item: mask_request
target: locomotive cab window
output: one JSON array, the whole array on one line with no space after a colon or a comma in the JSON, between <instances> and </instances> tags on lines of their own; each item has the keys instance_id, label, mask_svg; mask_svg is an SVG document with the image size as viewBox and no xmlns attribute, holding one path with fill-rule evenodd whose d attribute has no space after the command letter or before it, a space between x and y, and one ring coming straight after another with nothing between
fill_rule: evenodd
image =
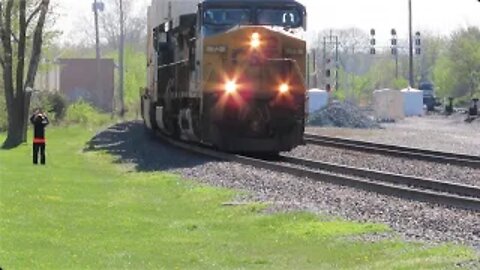
<instances>
[{"instance_id":1,"label":"locomotive cab window","mask_svg":"<svg viewBox=\"0 0 480 270\"><path fill-rule=\"evenodd\" d=\"M276 9L271 9L261 8L257 10L257 20L259 24L263 25L280 26L282 27L297 28L302 26L302 15L298 10L294 8Z\"/></svg>"},{"instance_id":2,"label":"locomotive cab window","mask_svg":"<svg viewBox=\"0 0 480 270\"><path fill-rule=\"evenodd\" d=\"M212 8L204 11L204 24L212 26L230 26L250 24L251 19L250 16L250 10L241 8Z\"/></svg>"}]
</instances>

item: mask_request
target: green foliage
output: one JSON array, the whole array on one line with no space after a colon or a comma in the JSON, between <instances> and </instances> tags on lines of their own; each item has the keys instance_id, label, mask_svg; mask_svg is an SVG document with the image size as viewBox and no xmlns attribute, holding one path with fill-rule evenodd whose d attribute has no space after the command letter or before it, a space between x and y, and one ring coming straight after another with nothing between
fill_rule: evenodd
<instances>
[{"instance_id":1,"label":"green foliage","mask_svg":"<svg viewBox=\"0 0 480 270\"><path fill-rule=\"evenodd\" d=\"M441 94L445 96L451 96L459 98L466 97L470 97L474 96L480 92L480 28L476 27L470 27L468 28L459 30L452 35L448 50L444 56L440 58L438 65L434 68L434 76L435 84L440 87Z\"/></svg>"},{"instance_id":2,"label":"green foliage","mask_svg":"<svg viewBox=\"0 0 480 270\"><path fill-rule=\"evenodd\" d=\"M83 101L78 102L70 105L67 110L65 120L66 124L78 124L92 126L99 126L104 125L112 121L110 116L101 113L88 103Z\"/></svg>"},{"instance_id":3,"label":"green foliage","mask_svg":"<svg viewBox=\"0 0 480 270\"><path fill-rule=\"evenodd\" d=\"M336 89L332 94L332 98L335 100L344 101L346 100L346 95L347 97L345 90L341 89Z\"/></svg>"},{"instance_id":4,"label":"green foliage","mask_svg":"<svg viewBox=\"0 0 480 270\"><path fill-rule=\"evenodd\" d=\"M455 78L453 77L452 70L452 65L451 61L447 55L443 55L438 60L433 71L433 78L435 86L436 86L437 96L442 97L449 97L454 95L454 90L456 82Z\"/></svg>"},{"instance_id":5,"label":"green foliage","mask_svg":"<svg viewBox=\"0 0 480 270\"><path fill-rule=\"evenodd\" d=\"M134 115L139 109L139 89L146 86L146 57L144 51L137 51L131 47L127 47L125 50L125 78L124 87L125 91L124 95L125 109L130 115ZM112 51L107 53L107 57L113 58L118 64L118 52ZM118 81L115 88L119 89L119 83ZM120 76L116 76L117 80ZM118 93L117 95L117 101L118 99Z\"/></svg>"},{"instance_id":6,"label":"green foliage","mask_svg":"<svg viewBox=\"0 0 480 270\"><path fill-rule=\"evenodd\" d=\"M48 165L43 167L28 166L31 147L26 144L12 151L0 151L0 230L1 234L0 261L3 269L307 269L455 269L455 264L477 258L473 251L461 246L446 245L434 246L403 242L399 240L361 241L363 234L389 232L385 225L351 222L301 213L270 215L259 213L258 204L235 207L221 206L236 197L233 191L201 186L172 175L159 172L146 173L130 171L115 164L112 157L102 153L83 152L84 143L93 136L94 132L78 127L56 127L48 130Z\"/></svg>"},{"instance_id":7,"label":"green foliage","mask_svg":"<svg viewBox=\"0 0 480 270\"><path fill-rule=\"evenodd\" d=\"M409 83L407 79L403 78L398 78L393 81L393 85L392 83L394 89L399 90L407 88L409 85Z\"/></svg>"},{"instance_id":8,"label":"green foliage","mask_svg":"<svg viewBox=\"0 0 480 270\"><path fill-rule=\"evenodd\" d=\"M395 61L389 57L383 57L377 60L371 68L367 75L371 83L372 89L373 90L387 88L394 88L394 82L396 79Z\"/></svg>"},{"instance_id":9,"label":"green foliage","mask_svg":"<svg viewBox=\"0 0 480 270\"><path fill-rule=\"evenodd\" d=\"M419 81L434 81L436 94L439 98L451 96L464 99L469 99L473 96L480 96L480 28L476 26L457 30L450 38L422 32L422 55L414 57L414 84L418 85ZM339 99L345 99L361 103L370 102L372 90L385 88L400 89L406 88L409 84L408 79L409 69L408 56L403 50L398 57L398 79L396 75L395 57L391 55L389 50L383 51L379 50L376 56L367 55L363 52L358 50L354 53L349 53L355 47L351 44L348 50L340 52L340 81L341 93L335 93ZM323 45L319 42L318 48L320 60ZM356 40L345 36L344 36L347 41L352 42ZM354 34L351 30L344 33Z\"/></svg>"},{"instance_id":10,"label":"green foliage","mask_svg":"<svg viewBox=\"0 0 480 270\"><path fill-rule=\"evenodd\" d=\"M42 108L45 112L49 113L53 113L54 118L52 120L58 122L62 120L65 116L66 110L68 105L67 101L63 95L58 92L54 92L44 91L45 92L35 93L32 99L30 108L34 109L37 108Z\"/></svg>"},{"instance_id":11,"label":"green foliage","mask_svg":"<svg viewBox=\"0 0 480 270\"><path fill-rule=\"evenodd\" d=\"M139 52L135 51L131 48L127 48L125 55L125 99L126 106L128 111L133 112L139 108L139 89L146 86L146 58L144 52Z\"/></svg>"}]
</instances>

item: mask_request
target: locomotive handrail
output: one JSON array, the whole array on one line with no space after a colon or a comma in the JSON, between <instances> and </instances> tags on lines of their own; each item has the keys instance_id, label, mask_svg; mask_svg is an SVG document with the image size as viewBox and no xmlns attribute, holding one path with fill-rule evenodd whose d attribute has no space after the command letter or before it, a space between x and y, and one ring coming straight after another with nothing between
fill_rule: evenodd
<instances>
[{"instance_id":1,"label":"locomotive handrail","mask_svg":"<svg viewBox=\"0 0 480 270\"><path fill-rule=\"evenodd\" d=\"M162 69L165 68L178 66L178 65L187 63L190 61L187 59L185 60L183 60L179 61L164 65L160 66L158 66L158 69Z\"/></svg>"}]
</instances>

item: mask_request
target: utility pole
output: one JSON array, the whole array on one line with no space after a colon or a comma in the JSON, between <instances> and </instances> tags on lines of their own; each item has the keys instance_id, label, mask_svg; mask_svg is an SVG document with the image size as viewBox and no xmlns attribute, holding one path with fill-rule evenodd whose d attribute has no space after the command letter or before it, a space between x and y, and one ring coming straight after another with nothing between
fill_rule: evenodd
<instances>
[{"instance_id":1,"label":"utility pole","mask_svg":"<svg viewBox=\"0 0 480 270\"><path fill-rule=\"evenodd\" d=\"M338 36L335 36L335 66L336 70L335 79L335 88L338 89L339 87L339 40Z\"/></svg>"},{"instance_id":2,"label":"utility pole","mask_svg":"<svg viewBox=\"0 0 480 270\"><path fill-rule=\"evenodd\" d=\"M100 44L99 31L98 14L99 10L103 10L103 3L99 2L95 0L94 1L92 8L94 13L95 26L96 44L96 89L97 93L101 93L103 89L102 90L101 73L101 66L100 59L101 61Z\"/></svg>"},{"instance_id":3,"label":"utility pole","mask_svg":"<svg viewBox=\"0 0 480 270\"><path fill-rule=\"evenodd\" d=\"M124 48L125 38L124 19L123 0L119 0L120 16L120 34L119 55L119 77L120 81L119 86L119 94L120 106L120 110L119 114L121 118L123 118L125 113L124 96Z\"/></svg>"},{"instance_id":4,"label":"utility pole","mask_svg":"<svg viewBox=\"0 0 480 270\"><path fill-rule=\"evenodd\" d=\"M409 81L410 87L414 88L414 79L413 60L413 43L412 24L412 2L413 1L409 0Z\"/></svg>"}]
</instances>

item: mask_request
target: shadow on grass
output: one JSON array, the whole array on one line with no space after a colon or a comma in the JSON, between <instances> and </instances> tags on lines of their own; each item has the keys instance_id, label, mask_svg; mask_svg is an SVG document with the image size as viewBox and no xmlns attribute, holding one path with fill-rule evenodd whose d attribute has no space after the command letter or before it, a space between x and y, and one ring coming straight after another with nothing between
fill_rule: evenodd
<instances>
[{"instance_id":1,"label":"shadow on grass","mask_svg":"<svg viewBox=\"0 0 480 270\"><path fill-rule=\"evenodd\" d=\"M215 162L215 160L202 156L193 154L183 150L176 148L164 143L159 139L154 137L147 131L142 122L128 122L115 125L99 133L88 142L84 151L104 151L118 158L116 163L126 163L135 164L138 171L145 172L171 170L183 168L190 168L210 162Z\"/></svg>"}]
</instances>

